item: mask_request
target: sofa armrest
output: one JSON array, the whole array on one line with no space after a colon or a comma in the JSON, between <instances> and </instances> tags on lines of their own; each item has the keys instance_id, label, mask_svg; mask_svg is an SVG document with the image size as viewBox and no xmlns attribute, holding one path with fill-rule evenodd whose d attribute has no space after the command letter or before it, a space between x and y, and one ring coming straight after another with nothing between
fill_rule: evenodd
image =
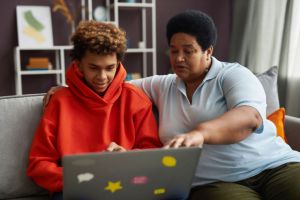
<instances>
[{"instance_id":1,"label":"sofa armrest","mask_svg":"<svg viewBox=\"0 0 300 200\"><path fill-rule=\"evenodd\" d=\"M0 97L0 157L1 164L0 165L0 199L24 199L20 197L27 199L39 199L30 196L45 194L48 195L48 192L36 185L26 174L28 163L28 156L31 145L31 142L41 117L42 113L42 101L43 95L25 95L23 96L12 96Z\"/></svg>"},{"instance_id":2,"label":"sofa armrest","mask_svg":"<svg viewBox=\"0 0 300 200\"><path fill-rule=\"evenodd\" d=\"M285 117L285 132L287 139L289 145L295 150L300 151L300 118L287 115Z\"/></svg>"}]
</instances>

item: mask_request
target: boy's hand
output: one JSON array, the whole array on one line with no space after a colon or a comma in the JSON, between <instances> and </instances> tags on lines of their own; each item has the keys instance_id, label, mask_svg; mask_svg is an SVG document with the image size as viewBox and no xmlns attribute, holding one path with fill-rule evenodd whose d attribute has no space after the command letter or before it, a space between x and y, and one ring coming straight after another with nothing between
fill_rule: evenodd
<instances>
[{"instance_id":1,"label":"boy's hand","mask_svg":"<svg viewBox=\"0 0 300 200\"><path fill-rule=\"evenodd\" d=\"M111 142L109 146L107 147L106 151L109 152L124 152L127 150L125 148L119 145L114 142Z\"/></svg>"},{"instance_id":2,"label":"boy's hand","mask_svg":"<svg viewBox=\"0 0 300 200\"><path fill-rule=\"evenodd\" d=\"M48 103L52 95L58 90L64 87L65 86L53 86L55 87L51 87L50 90L49 89L47 93L43 98L43 110L44 110Z\"/></svg>"}]
</instances>

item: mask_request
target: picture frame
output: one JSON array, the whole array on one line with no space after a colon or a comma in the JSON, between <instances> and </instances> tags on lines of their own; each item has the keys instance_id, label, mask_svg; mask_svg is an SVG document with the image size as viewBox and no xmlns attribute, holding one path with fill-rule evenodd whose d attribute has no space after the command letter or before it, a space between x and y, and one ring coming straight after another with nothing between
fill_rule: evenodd
<instances>
[{"instance_id":1,"label":"picture frame","mask_svg":"<svg viewBox=\"0 0 300 200\"><path fill-rule=\"evenodd\" d=\"M17 17L18 42L20 47L48 47L53 46L53 35L52 28L51 11L49 6L23 6L20 5L16 7Z\"/></svg>"}]
</instances>

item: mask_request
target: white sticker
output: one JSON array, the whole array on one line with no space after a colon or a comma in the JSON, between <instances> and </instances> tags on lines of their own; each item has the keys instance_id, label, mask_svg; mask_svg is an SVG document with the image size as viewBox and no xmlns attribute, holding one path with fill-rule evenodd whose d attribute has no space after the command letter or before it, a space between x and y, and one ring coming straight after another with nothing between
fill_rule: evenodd
<instances>
[{"instance_id":1,"label":"white sticker","mask_svg":"<svg viewBox=\"0 0 300 200\"><path fill-rule=\"evenodd\" d=\"M79 183L91 181L94 177L95 176L91 173L81 173L83 174L78 174L77 177Z\"/></svg>"}]
</instances>

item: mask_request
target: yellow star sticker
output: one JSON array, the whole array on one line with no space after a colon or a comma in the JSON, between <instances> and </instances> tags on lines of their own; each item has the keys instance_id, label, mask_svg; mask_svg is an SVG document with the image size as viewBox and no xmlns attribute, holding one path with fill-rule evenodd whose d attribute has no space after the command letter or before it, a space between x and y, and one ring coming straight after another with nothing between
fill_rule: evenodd
<instances>
[{"instance_id":1,"label":"yellow star sticker","mask_svg":"<svg viewBox=\"0 0 300 200\"><path fill-rule=\"evenodd\" d=\"M166 193L166 189L164 188L158 188L154 190L154 194L156 195L160 195Z\"/></svg>"},{"instance_id":2,"label":"yellow star sticker","mask_svg":"<svg viewBox=\"0 0 300 200\"><path fill-rule=\"evenodd\" d=\"M108 181L108 184L105 188L105 190L109 190L110 192L114 193L114 192L123 188L121 185L121 181L114 182L110 181Z\"/></svg>"}]
</instances>

